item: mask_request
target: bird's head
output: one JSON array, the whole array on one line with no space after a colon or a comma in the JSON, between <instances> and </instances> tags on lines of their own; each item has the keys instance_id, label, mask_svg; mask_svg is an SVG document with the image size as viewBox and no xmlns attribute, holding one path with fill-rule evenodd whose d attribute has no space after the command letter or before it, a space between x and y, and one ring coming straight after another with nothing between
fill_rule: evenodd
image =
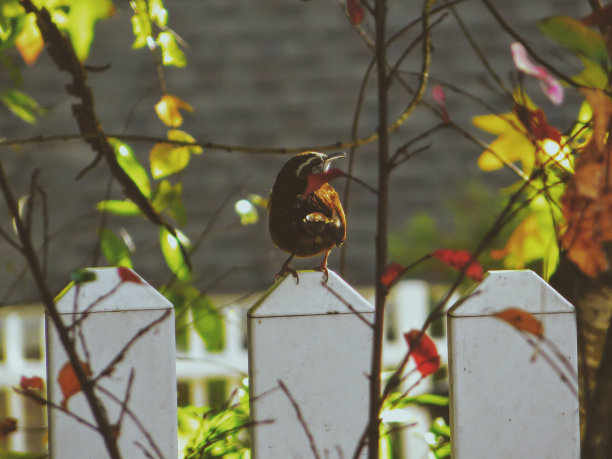
<instances>
[{"instance_id":1,"label":"bird's head","mask_svg":"<svg viewBox=\"0 0 612 459\"><path fill-rule=\"evenodd\" d=\"M300 181L307 182L309 176L313 174L320 174L326 172L329 168L332 161L339 158L347 156L345 152L340 152L327 154L323 153L309 151L309 152L300 153L289 160L284 166L279 174L279 176L283 175L291 177Z\"/></svg>"}]
</instances>

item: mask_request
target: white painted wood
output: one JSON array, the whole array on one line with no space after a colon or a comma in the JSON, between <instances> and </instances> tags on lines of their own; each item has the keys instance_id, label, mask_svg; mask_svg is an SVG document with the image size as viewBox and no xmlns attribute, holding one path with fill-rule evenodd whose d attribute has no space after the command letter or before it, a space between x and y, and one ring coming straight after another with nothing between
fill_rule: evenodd
<instances>
[{"instance_id":1,"label":"white painted wood","mask_svg":"<svg viewBox=\"0 0 612 459\"><path fill-rule=\"evenodd\" d=\"M121 282L116 268L92 268L97 280L78 286L73 285L63 292L56 304L65 325L70 325L77 316L73 312L84 310L98 299L106 295L105 299L95 306L82 324L82 332L89 354L90 365L94 376L104 369L138 332L170 310L173 305L147 283ZM174 314L170 312L166 318L148 331L130 346L122 361L115 366L111 376L102 378L99 384L121 400L125 397L130 371L134 371L134 380L128 406L154 441L164 458L177 458L176 373L175 360ZM51 409L49 413L49 442L51 457L58 459L84 457L90 459L107 458L108 454L99 434L77 422L57 410ZM60 370L68 360L52 324L48 322L48 396L55 404L60 404L63 397L57 379ZM147 457L136 443L140 443L153 457L159 457L131 417L125 415L119 439L119 447L123 457L130 458ZM67 406L69 410L93 423L93 418L83 393L70 397ZM98 391L112 424L117 422L120 412L120 404ZM86 354L79 340L78 349L81 358L86 361Z\"/></svg>"},{"instance_id":2,"label":"white painted wood","mask_svg":"<svg viewBox=\"0 0 612 459\"><path fill-rule=\"evenodd\" d=\"M248 312L249 350L249 374L251 398L251 414L255 423L252 433L253 457L257 459L280 458L314 458L304 425L312 433L313 443L321 457L351 457L368 421L369 389L368 374L370 370L373 335L372 327L362 321L374 322L374 308L335 273L330 271L326 289L322 282L321 272L303 271L299 273L299 285L290 275L272 286ZM298 406L304 422L300 423L295 409L286 393L278 387L280 379ZM360 314L361 319L347 307L347 303ZM339 300L328 288L344 299ZM364 449L362 457L368 452Z\"/></svg>"},{"instance_id":3,"label":"white painted wood","mask_svg":"<svg viewBox=\"0 0 612 459\"><path fill-rule=\"evenodd\" d=\"M499 457L506 459L519 458L535 458L576 459L580 457L578 398L561 378L559 369L552 368L542 356L541 352L551 352L545 343L540 343L540 352L529 345L523 335L506 323L492 315L509 307L518 307L532 314L543 323L545 339L553 342L567 361L559 366L569 365L576 373L577 363L577 349L575 309L533 271L493 271L476 289L472 297L450 309L448 316L452 444L453 457L457 459L473 459ZM578 386L574 376L568 376L573 386Z\"/></svg>"}]
</instances>

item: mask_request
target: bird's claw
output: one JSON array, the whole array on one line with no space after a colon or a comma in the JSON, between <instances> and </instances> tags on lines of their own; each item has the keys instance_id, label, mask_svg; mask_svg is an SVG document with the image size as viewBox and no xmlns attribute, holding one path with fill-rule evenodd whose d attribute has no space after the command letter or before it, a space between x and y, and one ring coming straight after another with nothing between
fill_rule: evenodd
<instances>
[{"instance_id":1,"label":"bird's claw","mask_svg":"<svg viewBox=\"0 0 612 459\"><path fill-rule=\"evenodd\" d=\"M326 265L320 265L315 267L314 266L313 270L322 272L323 274L324 279L323 280L324 283L327 284L329 276L329 274L328 269Z\"/></svg>"},{"instance_id":2,"label":"bird's claw","mask_svg":"<svg viewBox=\"0 0 612 459\"><path fill-rule=\"evenodd\" d=\"M286 276L287 274L291 274L296 280L296 285L299 285L299 277L297 271L292 268L288 266L283 266L279 272L275 275L275 281L276 281L281 278Z\"/></svg>"}]
</instances>

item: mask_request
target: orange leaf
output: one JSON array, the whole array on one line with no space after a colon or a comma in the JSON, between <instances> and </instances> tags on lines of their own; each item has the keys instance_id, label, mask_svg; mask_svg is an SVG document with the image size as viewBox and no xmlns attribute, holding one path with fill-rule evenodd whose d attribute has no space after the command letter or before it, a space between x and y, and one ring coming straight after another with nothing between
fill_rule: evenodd
<instances>
[{"instance_id":1,"label":"orange leaf","mask_svg":"<svg viewBox=\"0 0 612 459\"><path fill-rule=\"evenodd\" d=\"M469 262L472 256L470 252L463 250L441 249L433 251L432 256L440 260L451 267L458 269L463 269L465 265ZM465 272L467 276L476 281L481 281L483 278L483 268L477 260L475 260L470 263Z\"/></svg>"},{"instance_id":2,"label":"orange leaf","mask_svg":"<svg viewBox=\"0 0 612 459\"><path fill-rule=\"evenodd\" d=\"M303 198L304 197L317 190L326 183L337 177L345 175L340 169L336 168L331 168L325 172L317 174L310 174L308 177L308 183L306 189L302 194Z\"/></svg>"},{"instance_id":3,"label":"orange leaf","mask_svg":"<svg viewBox=\"0 0 612 459\"><path fill-rule=\"evenodd\" d=\"M143 280L132 270L126 267L121 266L117 268L117 269L121 282L130 282L138 284L143 284Z\"/></svg>"},{"instance_id":4,"label":"orange leaf","mask_svg":"<svg viewBox=\"0 0 612 459\"><path fill-rule=\"evenodd\" d=\"M62 408L66 409L69 398L81 391L81 387L73 367L69 361L59 371L57 380L60 386L64 398L61 402ZM82 368L87 376L91 376L92 374L90 367L87 363L81 363Z\"/></svg>"},{"instance_id":5,"label":"orange leaf","mask_svg":"<svg viewBox=\"0 0 612 459\"><path fill-rule=\"evenodd\" d=\"M30 378L22 376L20 382L20 387L24 390L28 390L32 389L43 390L44 382L42 378L38 376L34 376Z\"/></svg>"},{"instance_id":6,"label":"orange leaf","mask_svg":"<svg viewBox=\"0 0 612 459\"><path fill-rule=\"evenodd\" d=\"M403 274L405 270L404 266L396 262L391 262L387 267L380 280L383 286L387 288L394 284L399 277Z\"/></svg>"},{"instance_id":7,"label":"orange leaf","mask_svg":"<svg viewBox=\"0 0 612 459\"><path fill-rule=\"evenodd\" d=\"M17 419L10 417L6 417L0 421L0 441L10 434L17 430Z\"/></svg>"},{"instance_id":8,"label":"orange leaf","mask_svg":"<svg viewBox=\"0 0 612 459\"><path fill-rule=\"evenodd\" d=\"M36 17L34 13L29 13L26 17L25 25L16 40L15 45L22 57L27 66L33 64L44 47L44 43L39 29L36 23Z\"/></svg>"},{"instance_id":9,"label":"orange leaf","mask_svg":"<svg viewBox=\"0 0 612 459\"><path fill-rule=\"evenodd\" d=\"M351 24L356 25L360 24L364 18L364 11L363 7L360 2L360 0L347 0L346 5L348 16Z\"/></svg>"},{"instance_id":10,"label":"orange leaf","mask_svg":"<svg viewBox=\"0 0 612 459\"><path fill-rule=\"evenodd\" d=\"M535 316L528 312L516 307L510 307L494 314L494 316L504 321L518 330L531 334L541 339L544 332L543 325L540 320L536 319Z\"/></svg>"},{"instance_id":11,"label":"orange leaf","mask_svg":"<svg viewBox=\"0 0 612 459\"><path fill-rule=\"evenodd\" d=\"M193 108L186 102L175 96L166 94L162 96L161 100L155 105L156 112L161 121L165 124L172 127L178 127L183 123L183 118L180 109L192 112Z\"/></svg>"},{"instance_id":12,"label":"orange leaf","mask_svg":"<svg viewBox=\"0 0 612 459\"><path fill-rule=\"evenodd\" d=\"M412 358L414 359L417 369L423 378L433 373L439 369L440 365L440 357L434 342L429 336L416 329L404 334L404 337L410 349Z\"/></svg>"}]
</instances>

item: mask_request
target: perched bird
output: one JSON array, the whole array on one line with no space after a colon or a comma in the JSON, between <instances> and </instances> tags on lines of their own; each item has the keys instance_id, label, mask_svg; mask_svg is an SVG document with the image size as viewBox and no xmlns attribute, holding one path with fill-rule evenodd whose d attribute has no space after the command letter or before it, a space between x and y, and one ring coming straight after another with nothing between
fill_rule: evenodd
<instances>
[{"instance_id":1,"label":"perched bird","mask_svg":"<svg viewBox=\"0 0 612 459\"><path fill-rule=\"evenodd\" d=\"M294 256L308 257L324 253L324 257L320 265L313 269L325 272L325 282L328 276L327 259L331 250L346 240L346 220L342 206L337 193L326 181L313 191L306 194L310 176L327 172L332 160L346 156L344 152L329 154L314 152L303 152L291 158L282 168L278 174L268 202L269 218L269 231L273 243L282 250L291 254L275 278L290 273L300 282L296 271L288 266Z\"/></svg>"}]
</instances>

